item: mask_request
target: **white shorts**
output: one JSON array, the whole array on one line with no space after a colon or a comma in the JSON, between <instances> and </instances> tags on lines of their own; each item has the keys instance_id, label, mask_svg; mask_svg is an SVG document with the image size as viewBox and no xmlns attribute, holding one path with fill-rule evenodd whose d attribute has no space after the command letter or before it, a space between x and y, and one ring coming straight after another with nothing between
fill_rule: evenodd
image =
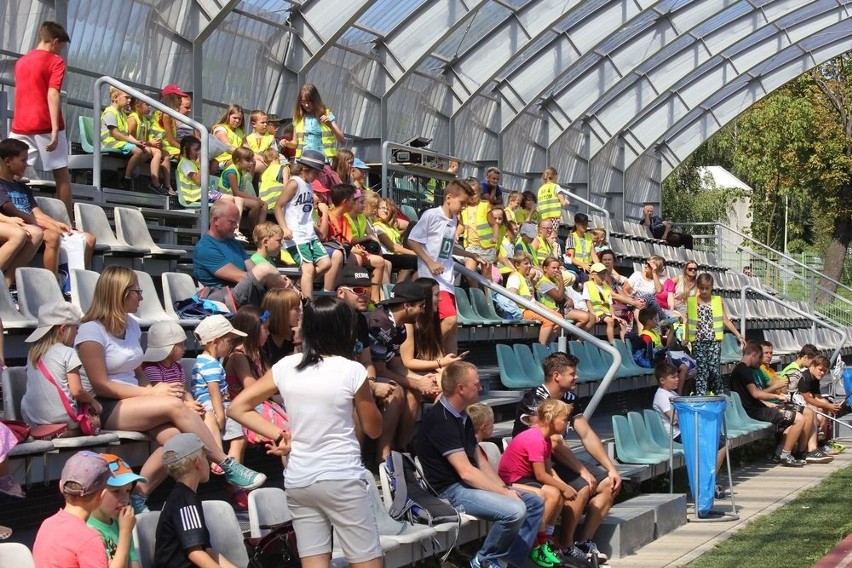
<instances>
[{"instance_id":1,"label":"white shorts","mask_svg":"<svg viewBox=\"0 0 852 568\"><path fill-rule=\"evenodd\" d=\"M58 132L58 143L56 149L51 152L47 152L46 148L50 141L50 134L37 134L31 135L19 134L12 132L9 137L25 142L29 146L28 159L28 165L36 169L44 171L51 171L63 168L67 168L69 149L65 130ZM36 164L38 159L41 164Z\"/></svg>"},{"instance_id":2,"label":"white shorts","mask_svg":"<svg viewBox=\"0 0 852 568\"><path fill-rule=\"evenodd\" d=\"M222 432L222 440L228 441L244 437L244 432L242 426L232 419L226 417L224 432ZM208 401L206 401L201 403L206 413L214 413L212 404ZM225 401L223 405L226 411L230 405L230 401Z\"/></svg>"}]
</instances>

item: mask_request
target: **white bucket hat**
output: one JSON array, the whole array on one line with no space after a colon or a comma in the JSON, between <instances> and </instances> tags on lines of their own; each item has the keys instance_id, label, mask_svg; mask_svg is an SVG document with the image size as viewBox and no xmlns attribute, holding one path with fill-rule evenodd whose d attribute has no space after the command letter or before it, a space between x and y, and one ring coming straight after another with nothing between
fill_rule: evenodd
<instances>
[{"instance_id":1,"label":"white bucket hat","mask_svg":"<svg viewBox=\"0 0 852 568\"><path fill-rule=\"evenodd\" d=\"M36 342L47 334L54 326L61 325L78 325L83 315L79 307L66 301L43 304L39 309L37 318L38 322L38 326L24 341L30 343Z\"/></svg>"}]
</instances>

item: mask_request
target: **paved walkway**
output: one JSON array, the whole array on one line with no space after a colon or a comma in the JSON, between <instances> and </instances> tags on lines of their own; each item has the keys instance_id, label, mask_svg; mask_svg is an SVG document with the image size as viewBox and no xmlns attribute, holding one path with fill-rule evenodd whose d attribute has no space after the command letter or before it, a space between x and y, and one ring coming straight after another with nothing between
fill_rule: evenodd
<instances>
[{"instance_id":1,"label":"paved walkway","mask_svg":"<svg viewBox=\"0 0 852 568\"><path fill-rule=\"evenodd\" d=\"M740 519L736 521L718 522L690 522L642 548L635 554L618 559L612 559L609 563L613 568L628 567L632 568L649 567L657 568L683 566L694 560L737 532L753 519L770 513L791 501L803 490L816 485L829 474L852 465L852 444L847 440L842 442L851 448L838 455L831 464L817 465L807 465L802 468L789 468L768 464L756 464L734 472L734 497ZM838 551L839 557L824 566L852 566L852 540L844 550ZM723 502L716 501L714 510L731 512L730 498ZM690 503L689 518L694 517L694 510Z\"/></svg>"}]
</instances>

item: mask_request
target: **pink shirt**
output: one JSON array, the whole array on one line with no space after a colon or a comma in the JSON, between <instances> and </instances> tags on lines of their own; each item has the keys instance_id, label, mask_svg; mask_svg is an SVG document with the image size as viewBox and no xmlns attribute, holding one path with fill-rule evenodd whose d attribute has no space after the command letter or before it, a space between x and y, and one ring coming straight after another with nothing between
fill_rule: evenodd
<instances>
[{"instance_id":1,"label":"pink shirt","mask_svg":"<svg viewBox=\"0 0 852 568\"><path fill-rule=\"evenodd\" d=\"M499 463L498 474L505 483L512 484L524 478L535 478L532 463L544 463L550 456L552 451L550 442L537 427L531 427L513 438L505 450Z\"/></svg>"},{"instance_id":2,"label":"pink shirt","mask_svg":"<svg viewBox=\"0 0 852 568\"><path fill-rule=\"evenodd\" d=\"M54 515L44 520L39 529L33 547L34 564L39 568L108 568L108 561L104 543L99 533L78 517L61 510Z\"/></svg>"},{"instance_id":3,"label":"pink shirt","mask_svg":"<svg viewBox=\"0 0 852 568\"><path fill-rule=\"evenodd\" d=\"M161 382L180 384L185 384L186 380L185 372L181 363L175 361L170 367L165 367L159 363L155 362L146 362L141 365L143 374L150 382L155 384Z\"/></svg>"}]
</instances>

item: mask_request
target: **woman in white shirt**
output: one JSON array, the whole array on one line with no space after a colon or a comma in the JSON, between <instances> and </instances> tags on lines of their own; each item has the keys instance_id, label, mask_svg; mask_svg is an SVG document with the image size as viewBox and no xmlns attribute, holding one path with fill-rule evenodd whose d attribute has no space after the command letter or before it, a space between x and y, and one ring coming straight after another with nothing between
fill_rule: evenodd
<instances>
[{"instance_id":1,"label":"woman in white shirt","mask_svg":"<svg viewBox=\"0 0 852 568\"><path fill-rule=\"evenodd\" d=\"M302 329L302 353L288 356L277 363L258 381L248 387L232 401L227 414L240 424L276 442L268 445L270 455L289 455L285 481L288 507L292 514L299 555L305 566L330 566L332 548L331 527L350 564L359 568L381 568L382 558L377 523L367 491L366 475L371 475L361 464L361 449L355 435L355 417L366 435L376 439L381 434L382 418L371 392L365 367L351 359L355 343L356 313L344 301L331 297L318 297L304 306ZM291 432L282 431L255 412L256 405L277 393L286 401Z\"/></svg>"},{"instance_id":2,"label":"woman in white shirt","mask_svg":"<svg viewBox=\"0 0 852 568\"><path fill-rule=\"evenodd\" d=\"M84 316L78 330L75 342L82 364L81 379L88 379L102 406L101 421L103 429L147 432L161 445L178 433L195 433L205 443L210 461L221 466L229 483L247 489L259 487L266 480L266 476L246 468L229 457L219 448L201 417L202 410L197 402L183 402L184 385L171 383L150 384L140 370L143 354L140 342L141 332L139 325L130 315L137 311L142 299L142 292L133 269L111 265L103 271L96 285L91 306ZM148 482L139 482L130 497L136 513L146 511L146 498L166 476L161 451L157 450L146 461L140 473Z\"/></svg>"}]
</instances>

